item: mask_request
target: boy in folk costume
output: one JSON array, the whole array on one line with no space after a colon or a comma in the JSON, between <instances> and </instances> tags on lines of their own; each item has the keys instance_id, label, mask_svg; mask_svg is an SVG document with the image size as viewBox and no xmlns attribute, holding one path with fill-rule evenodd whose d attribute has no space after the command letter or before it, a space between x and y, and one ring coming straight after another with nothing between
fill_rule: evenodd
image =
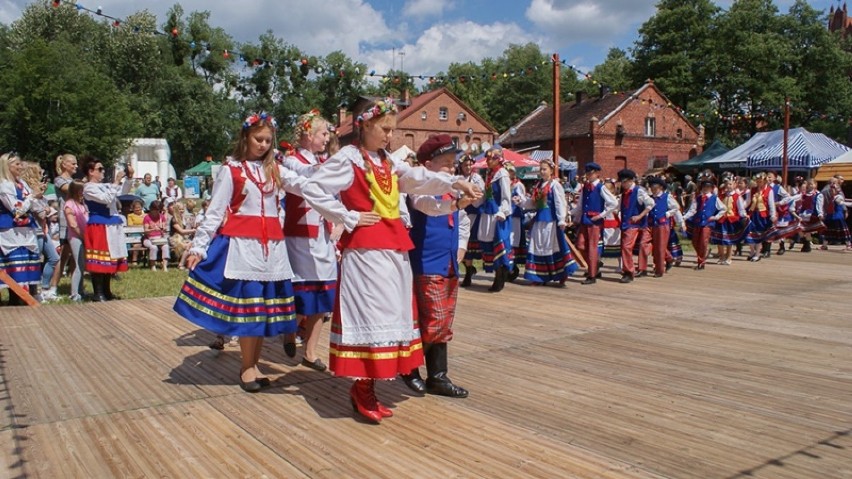
<instances>
[{"instance_id":1,"label":"boy in folk costume","mask_svg":"<svg viewBox=\"0 0 852 479\"><path fill-rule=\"evenodd\" d=\"M662 277L671 267L673 259L668 247L670 235L670 224L672 218L678 219L680 212L680 208L675 198L666 191L666 182L661 178L653 176L648 182L654 206L648 214L648 225L650 230L651 248L644 247L640 249L640 263L644 254L646 263L649 248L653 253L655 278Z\"/></svg>"},{"instance_id":2,"label":"boy in folk costume","mask_svg":"<svg viewBox=\"0 0 852 479\"><path fill-rule=\"evenodd\" d=\"M584 256L588 266L586 278L581 284L587 285L596 283L596 279L599 275L598 268L599 259L598 246L600 241L604 218L611 212L618 208L617 200L599 178L601 167L596 163L590 162L585 167L587 181L582 188L578 203L572 214L576 223L580 225L577 240L577 247Z\"/></svg>"},{"instance_id":3,"label":"boy in folk costume","mask_svg":"<svg viewBox=\"0 0 852 479\"><path fill-rule=\"evenodd\" d=\"M725 215L726 211L725 205L713 191L715 186L711 179L703 179L700 183L700 195L691 203L688 212L683 216L685 224L685 231L691 240L697 256L697 264L694 269L702 271L705 267L708 253L711 230L715 227L715 223Z\"/></svg>"},{"instance_id":4,"label":"boy in folk costume","mask_svg":"<svg viewBox=\"0 0 852 479\"><path fill-rule=\"evenodd\" d=\"M407 386L416 392L459 398L468 397L468 391L454 384L448 377L447 346L453 335L453 326L458 290L458 254L460 218L458 212L470 203L470 198L457 199L452 193L441 196L421 196L413 195L409 197L412 227L409 231L414 247L410 254L411 265L414 275L414 289L420 330L428 377L424 382L417 367L402 377ZM456 148L450 135L431 136L417 151L418 162L431 172L452 172Z\"/></svg>"},{"instance_id":5,"label":"boy in folk costume","mask_svg":"<svg viewBox=\"0 0 852 479\"><path fill-rule=\"evenodd\" d=\"M821 248L823 250L828 249L828 242L834 242L840 243L846 245L846 251L852 250L852 237L846 223L846 204L845 197L842 191L840 180L836 177L831 179L828 186L823 195L823 204L825 223L826 227Z\"/></svg>"},{"instance_id":6,"label":"boy in folk costume","mask_svg":"<svg viewBox=\"0 0 852 479\"><path fill-rule=\"evenodd\" d=\"M780 181L774 172L767 172L767 181L772 191L773 197L776 207L777 219L774 224L772 229L768 232L764 243L765 251L763 255L767 258L771 256L771 243L777 240L781 240L777 255L784 255L786 250L784 239L791 237L796 236L800 230L800 226L799 219L792 214L795 202L798 201L798 197L790 194L780 183Z\"/></svg>"},{"instance_id":7,"label":"boy in folk costume","mask_svg":"<svg viewBox=\"0 0 852 479\"><path fill-rule=\"evenodd\" d=\"M822 193L817 189L817 185L815 179L809 179L806 183L800 199L796 204L796 211L801 220L803 239L803 243L801 252L811 252L812 240L812 235L820 233L825 230L824 217L824 203Z\"/></svg>"},{"instance_id":8,"label":"boy in folk costume","mask_svg":"<svg viewBox=\"0 0 852 479\"><path fill-rule=\"evenodd\" d=\"M485 182L485 193L479 217L479 226L477 234L482 253L484 267L486 272L494 272L495 276L494 281L488 291L497 292L502 290L514 265L514 256L511 246L511 221L508 221L512 213L511 186L509 176L503 165L502 149L496 147L488 150L485 155L488 171Z\"/></svg>"},{"instance_id":9,"label":"boy in folk costume","mask_svg":"<svg viewBox=\"0 0 852 479\"><path fill-rule=\"evenodd\" d=\"M483 200L480 199L465 207L465 215L468 219L469 225L469 233L465 242L465 255L463 260L465 267L465 276L461 284L462 287L467 287L471 285L472 279L477 271L473 264L473 260L482 259L482 252L478 237L479 223ZM485 184L483 179L477 172L472 169L473 159L470 155L466 154L461 157L458 169L458 173L462 178L478 187L481 191L485 191Z\"/></svg>"},{"instance_id":10,"label":"boy in folk costume","mask_svg":"<svg viewBox=\"0 0 852 479\"><path fill-rule=\"evenodd\" d=\"M637 185L635 172L629 169L624 169L618 172L618 178L622 186L622 193L620 201L621 231L621 256L622 274L621 283L628 283L633 281L636 269L634 262L634 248L639 240L641 245L641 237L651 237L646 217L654 207L654 201L643 188ZM639 255L639 270L644 272L647 268L647 255Z\"/></svg>"},{"instance_id":11,"label":"boy in folk costume","mask_svg":"<svg viewBox=\"0 0 852 479\"><path fill-rule=\"evenodd\" d=\"M750 218L749 230L745 239L750 248L750 254L748 259L753 262L760 261L761 257L766 254L767 248L765 240L777 219L774 197L771 187L767 182L766 174L760 173L755 176L755 185L751 192L751 198L750 205L748 209ZM758 243L764 245L761 253L756 252Z\"/></svg>"},{"instance_id":12,"label":"boy in folk costume","mask_svg":"<svg viewBox=\"0 0 852 479\"><path fill-rule=\"evenodd\" d=\"M719 197L725 207L725 211L720 219L716 221L711 233L710 240L711 244L718 245L719 259L718 264L725 265L732 265L732 245L740 244L748 229L748 217L745 207L745 203L738 189L734 188L734 179L725 179L719 189Z\"/></svg>"},{"instance_id":13,"label":"boy in folk costume","mask_svg":"<svg viewBox=\"0 0 852 479\"><path fill-rule=\"evenodd\" d=\"M376 379L390 380L401 374L408 374L424 362L419 329L414 327L413 310L413 277L408 252L414 246L400 218L400 192L416 195L441 195L459 190L474 201L482 194L473 184L444 173L436 173L392 159L386 150L396 126L396 106L391 98L368 104L356 117L359 132L360 146L346 146L330 158L307 180L302 195L323 217L345 227L341 241L341 255L338 295L331 327L329 368L337 376L356 378L349 393L353 407L360 415L375 423L393 415L392 411L376 399L374 384ZM360 222L366 214L379 220L371 225Z\"/></svg>"},{"instance_id":14,"label":"boy in folk costume","mask_svg":"<svg viewBox=\"0 0 852 479\"><path fill-rule=\"evenodd\" d=\"M515 166L508 162L504 166L509 175L511 183L511 196L512 202L511 225L511 240L514 257L514 263L513 268L509 276L509 281L514 281L519 275L519 264L525 264L527 251L527 238L525 224L525 210L521 205L526 201L527 197L526 189L524 185L517 177Z\"/></svg>"}]
</instances>

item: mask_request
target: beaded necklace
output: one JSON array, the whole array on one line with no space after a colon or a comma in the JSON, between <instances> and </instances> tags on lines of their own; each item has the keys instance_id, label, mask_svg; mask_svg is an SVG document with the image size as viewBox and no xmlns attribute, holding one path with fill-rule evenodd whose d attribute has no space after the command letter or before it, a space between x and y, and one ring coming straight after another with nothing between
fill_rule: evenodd
<instances>
[{"instance_id":1,"label":"beaded necklace","mask_svg":"<svg viewBox=\"0 0 852 479\"><path fill-rule=\"evenodd\" d=\"M392 164L386 157L384 150L379 149L378 154L382 163L378 168L373 164L372 160L367 152L364 148L360 149L365 165L365 167L368 173L372 173L373 178L375 182L379 187L381 191L387 195L392 192L393 184Z\"/></svg>"},{"instance_id":2,"label":"beaded necklace","mask_svg":"<svg viewBox=\"0 0 852 479\"><path fill-rule=\"evenodd\" d=\"M543 209L547 207L547 198L549 193L551 189L551 184L549 180L544 184L542 179L534 188L533 191L533 198L537 209Z\"/></svg>"},{"instance_id":3,"label":"beaded necklace","mask_svg":"<svg viewBox=\"0 0 852 479\"><path fill-rule=\"evenodd\" d=\"M261 194L260 203L261 213L260 217L261 221L261 242L265 260L268 256L269 252L268 247L268 233L266 225L265 204L264 198L265 194L270 193L274 190L274 181L270 178L263 182L253 174L252 169L246 160L241 160L241 167L247 179L258 188ZM279 200L276 193L275 203L279 205Z\"/></svg>"}]
</instances>

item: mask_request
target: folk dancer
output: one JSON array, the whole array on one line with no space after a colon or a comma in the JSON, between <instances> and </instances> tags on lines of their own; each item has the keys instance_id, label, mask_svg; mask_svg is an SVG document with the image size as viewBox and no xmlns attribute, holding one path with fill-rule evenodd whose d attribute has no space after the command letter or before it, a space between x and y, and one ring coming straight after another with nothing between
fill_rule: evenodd
<instances>
[{"instance_id":1,"label":"folk dancer","mask_svg":"<svg viewBox=\"0 0 852 479\"><path fill-rule=\"evenodd\" d=\"M42 276L42 268L36 231L37 225L34 215L37 208L36 198L43 196L43 190L32 190L28 184L22 180L24 165L15 152L0 155L0 269L10 276L15 282L35 293L35 288ZM9 306L24 304L22 299L9 288ZM5 283L0 282L0 289L8 288Z\"/></svg>"},{"instance_id":2,"label":"folk dancer","mask_svg":"<svg viewBox=\"0 0 852 479\"><path fill-rule=\"evenodd\" d=\"M846 245L846 251L852 251L852 237L846 222L847 208L845 198L837 178L832 178L827 189L827 194L823 194L823 205L826 227L821 248L824 250L829 249L827 245L831 242L841 243Z\"/></svg>"},{"instance_id":3,"label":"folk dancer","mask_svg":"<svg viewBox=\"0 0 852 479\"><path fill-rule=\"evenodd\" d=\"M552 177L555 170L554 164L549 160L541 160L540 165L540 180L533 190L531 197L522 203L520 199L513 200L524 209L534 209L535 213L530 234L524 277L534 285L542 285L552 281L564 286L567 278L579 269L567 243L564 231L568 221L568 209L563 188L560 182Z\"/></svg>"},{"instance_id":4,"label":"folk dancer","mask_svg":"<svg viewBox=\"0 0 852 479\"><path fill-rule=\"evenodd\" d=\"M356 113L360 147L346 146L328 160L310 177L301 195L325 218L346 228L341 240L341 255L338 296L331 328L329 369L337 376L356 378L349 394L353 407L358 414L375 423L394 413L375 397L375 379L390 380L401 374L408 374L424 362L419 328L413 320L413 277L408 253L414 246L400 218L400 192L416 195L441 195L459 190L475 202L482 194L476 187L460 178L395 161L386 150L396 126L396 107L392 98L366 104L364 110ZM371 218L370 224L364 223L364 218Z\"/></svg>"},{"instance_id":5,"label":"folk dancer","mask_svg":"<svg viewBox=\"0 0 852 479\"><path fill-rule=\"evenodd\" d=\"M647 216L655 205L654 201L642 187L636 184L636 173L629 169L624 169L618 172L618 179L621 183L620 214L621 220L621 262L622 274L621 283L629 283L633 281L636 274L636 266L634 260L634 247L641 242L643 237L650 239L650 231L648 227ZM638 267L640 271L647 271L647 255L640 255Z\"/></svg>"},{"instance_id":6,"label":"folk dancer","mask_svg":"<svg viewBox=\"0 0 852 479\"><path fill-rule=\"evenodd\" d=\"M511 163L507 162L504 166L509 175L511 184L512 211L511 214L511 240L514 257L514 264L509 276L509 281L513 281L520 275L519 268L519 264L525 264L526 260L528 238L527 237L527 229L525 225L525 211L520 205L524 204L527 198L527 193L524 184L517 178L516 169Z\"/></svg>"},{"instance_id":7,"label":"folk dancer","mask_svg":"<svg viewBox=\"0 0 852 479\"><path fill-rule=\"evenodd\" d=\"M715 224L726 214L726 206L713 191L715 186L712 180L703 178L700 182L700 194L690 205L689 209L684 215L684 231L691 240L697 257L697 264L694 270L703 270L707 260L711 230L715 228Z\"/></svg>"},{"instance_id":8,"label":"folk dancer","mask_svg":"<svg viewBox=\"0 0 852 479\"><path fill-rule=\"evenodd\" d=\"M577 246L580 252L584 256L588 266L586 277L582 284L586 285L595 284L599 274L599 258L598 247L601 237L603 218L618 207L617 200L599 178L601 167L596 163L590 161L585 167L587 181L584 185L577 205L572 213L575 223L579 223L579 231L577 239Z\"/></svg>"},{"instance_id":9,"label":"folk dancer","mask_svg":"<svg viewBox=\"0 0 852 479\"><path fill-rule=\"evenodd\" d=\"M750 221L749 230L745 239L746 244L750 247L749 261L756 262L760 260L762 256L766 254L766 239L774 224L777 220L776 208L774 197L775 197L764 173L759 173L754 177L755 185L751 190L751 202L748 209ZM763 250L759 254L757 251L757 244L763 245Z\"/></svg>"},{"instance_id":10,"label":"folk dancer","mask_svg":"<svg viewBox=\"0 0 852 479\"><path fill-rule=\"evenodd\" d=\"M771 243L780 239L780 244L777 254L782 256L786 250L784 239L796 236L801 229L799 219L795 214L795 203L800 198L790 194L785 187L781 185L775 173L773 172L767 172L767 180L772 190L777 212L777 220L773 227L767 235L766 242L770 243L764 256L768 258L771 253Z\"/></svg>"},{"instance_id":11,"label":"folk dancer","mask_svg":"<svg viewBox=\"0 0 852 479\"><path fill-rule=\"evenodd\" d=\"M680 207L673 195L666 191L666 183L662 178L654 177L648 180L651 196L654 201L654 206L648 214L648 225L650 232L650 246L646 240L640 250L640 262L644 260L647 265L647 255L652 251L654 258L654 277L659 278L672 268L673 259L669 249L671 221L682 223L680 219Z\"/></svg>"},{"instance_id":12,"label":"folk dancer","mask_svg":"<svg viewBox=\"0 0 852 479\"><path fill-rule=\"evenodd\" d=\"M471 285L473 276L478 272L473 265L473 261L482 259L482 250L478 238L479 223L483 200L480 199L467 206L464 211L469 223L469 232L466 243L465 254L463 262L465 267L465 275L461 284L462 287L467 287ZM481 191L485 191L485 184L483 178L472 168L474 161L470 155L466 154L461 157L458 169L458 174L462 176L465 180L477 186Z\"/></svg>"},{"instance_id":13,"label":"folk dancer","mask_svg":"<svg viewBox=\"0 0 852 479\"><path fill-rule=\"evenodd\" d=\"M448 343L453 337L453 327L459 283L458 275L459 213L472 200L468 197L457 199L452 193L441 196L421 196L413 195L409 197L412 227L409 232L415 248L410 253L411 267L413 271L417 315L426 363L427 377L424 383L418 368L414 368L410 374L402 375L404 381L413 391L457 398L468 397L468 391L452 382L448 376ZM451 137L445 134L429 137L417 151L417 161L429 171L449 173L453 171L456 148Z\"/></svg>"},{"instance_id":14,"label":"folk dancer","mask_svg":"<svg viewBox=\"0 0 852 479\"><path fill-rule=\"evenodd\" d=\"M824 208L824 202L822 194L817 188L816 180L810 179L806 181L804 190L801 194L801 198L796 204L796 212L801 219L803 242L801 252L811 252L812 242L812 235L821 233L826 227L823 221L825 217Z\"/></svg>"},{"instance_id":15,"label":"folk dancer","mask_svg":"<svg viewBox=\"0 0 852 479\"><path fill-rule=\"evenodd\" d=\"M511 186L509 176L504 167L502 149L494 147L487 151L485 155L488 171L486 176L484 200L479 216L479 225L477 236L482 252L483 265L486 272L494 272L495 277L489 291L498 292L502 290L514 265L514 256L511 246L511 221L508 221L512 213Z\"/></svg>"},{"instance_id":16,"label":"folk dancer","mask_svg":"<svg viewBox=\"0 0 852 479\"><path fill-rule=\"evenodd\" d=\"M718 246L719 257L718 264L727 265L732 265L732 247L736 244L741 244L743 238L748 231L748 216L743 199L739 190L735 187L732 179L723 180L723 182L719 189L719 198L724 206L724 213L715 223L710 234L710 243Z\"/></svg>"}]
</instances>

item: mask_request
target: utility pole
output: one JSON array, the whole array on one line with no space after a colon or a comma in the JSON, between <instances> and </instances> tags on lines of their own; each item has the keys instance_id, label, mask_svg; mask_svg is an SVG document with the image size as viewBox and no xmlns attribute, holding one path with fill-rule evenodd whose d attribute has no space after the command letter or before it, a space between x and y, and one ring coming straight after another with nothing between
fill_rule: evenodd
<instances>
[{"instance_id":1,"label":"utility pole","mask_svg":"<svg viewBox=\"0 0 852 479\"><path fill-rule=\"evenodd\" d=\"M404 60L405 52L402 50L400 50L398 54L400 57L400 71L404 72Z\"/></svg>"},{"instance_id":2,"label":"utility pole","mask_svg":"<svg viewBox=\"0 0 852 479\"><path fill-rule=\"evenodd\" d=\"M785 97L784 114L783 146L782 167L782 186L785 187L788 183L788 166L789 162L788 155L788 141L790 117L790 102L789 97Z\"/></svg>"},{"instance_id":3,"label":"utility pole","mask_svg":"<svg viewBox=\"0 0 852 479\"><path fill-rule=\"evenodd\" d=\"M553 153L554 177L559 180L559 165L558 163L560 155L560 62L558 53L554 53L552 57L553 67L553 124L554 128L553 133Z\"/></svg>"}]
</instances>

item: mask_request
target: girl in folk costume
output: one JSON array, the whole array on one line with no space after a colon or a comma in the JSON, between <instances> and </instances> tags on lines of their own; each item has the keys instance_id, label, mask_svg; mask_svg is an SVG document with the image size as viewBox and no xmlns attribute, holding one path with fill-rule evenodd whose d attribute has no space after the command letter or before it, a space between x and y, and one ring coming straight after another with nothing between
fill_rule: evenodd
<instances>
[{"instance_id":1,"label":"girl in folk costume","mask_svg":"<svg viewBox=\"0 0 852 479\"><path fill-rule=\"evenodd\" d=\"M413 278L408 252L414 246L400 218L400 193L423 195L442 195L458 189L475 201L481 194L471 183L443 173L436 173L393 160L385 150L396 126L396 107L392 98L368 104L356 118L360 133L360 147L346 146L324 163L308 180L302 195L325 218L344 225L345 231L340 242L342 247L337 299L330 337L330 369L335 375L357 378L350 392L353 408L364 417L376 423L393 413L375 398L374 379L393 379L399 374L407 374L424 362L419 332L413 320Z\"/></svg>"},{"instance_id":2,"label":"girl in folk costume","mask_svg":"<svg viewBox=\"0 0 852 479\"><path fill-rule=\"evenodd\" d=\"M40 281L42 274L41 262L36 231L37 225L34 215L38 198L44 194L42 189L33 190L21 178L24 166L15 152L0 155L0 268L21 286L31 285L30 290L34 292L35 287ZM20 298L10 289L9 305L18 305L23 304ZM4 289L8 286L0 281L0 288Z\"/></svg>"},{"instance_id":3,"label":"girl in folk costume","mask_svg":"<svg viewBox=\"0 0 852 479\"><path fill-rule=\"evenodd\" d=\"M773 197L776 207L777 219L771 230L767 233L765 251L764 256L768 258L771 254L771 243L777 240L781 240L777 255L783 255L786 251L784 239L798 235L801 228L799 218L794 215L794 206L799 197L790 194L777 180L777 175L773 172L767 172L767 180L773 193Z\"/></svg>"},{"instance_id":4,"label":"girl in folk costume","mask_svg":"<svg viewBox=\"0 0 852 479\"><path fill-rule=\"evenodd\" d=\"M724 213L715 223L710 233L710 243L718 246L719 257L718 264L727 265L732 264L732 245L741 243L743 238L748 231L748 217L743 199L739 191L735 187L732 179L724 180L719 189L719 198L724 206Z\"/></svg>"},{"instance_id":5,"label":"girl in folk costume","mask_svg":"<svg viewBox=\"0 0 852 479\"><path fill-rule=\"evenodd\" d=\"M285 210L284 231L290 263L294 273L293 286L295 293L296 312L304 329L304 355L301 364L318 371L325 371L327 367L317 355L316 348L320 337L324 316L334 310L334 302L337 291L337 277L338 273L335 244L333 240L330 226L302 197L289 193L285 197ZM295 134L298 144L297 148L287 148L286 157L283 161L284 166L307 177L314 173L322 161L317 156L326 149L330 136L328 120L323 119L317 109L298 117ZM295 355L295 340L290 336L285 341L285 352L291 357Z\"/></svg>"},{"instance_id":6,"label":"girl in folk costume","mask_svg":"<svg viewBox=\"0 0 852 479\"><path fill-rule=\"evenodd\" d=\"M832 178L823 197L824 220L826 227L823 238L822 250L828 249L828 242L834 242L840 243L846 245L846 251L852 250L852 237L846 223L846 208L844 195L836 178Z\"/></svg>"},{"instance_id":7,"label":"girl in folk costume","mask_svg":"<svg viewBox=\"0 0 852 479\"><path fill-rule=\"evenodd\" d=\"M751 201L748 209L750 220L749 230L746 236L745 241L750 247L749 261L755 262L760 260L763 253L757 253L757 244L763 244L774 223L777 219L776 212L776 207L771 187L767 182L766 175L761 172L754 177L755 186L751 191Z\"/></svg>"},{"instance_id":8,"label":"girl in folk costume","mask_svg":"<svg viewBox=\"0 0 852 479\"><path fill-rule=\"evenodd\" d=\"M567 225L568 209L563 188L559 181L553 178L554 166L550 160L542 160L540 164L540 173L541 179L533 189L531 197L522 203L516 200L525 209L535 209L535 214L530 234L529 249L527 254L524 277L534 285L542 285L553 280L563 287L568 276L579 269L565 238L564 229Z\"/></svg>"},{"instance_id":9,"label":"girl in folk costume","mask_svg":"<svg viewBox=\"0 0 852 479\"><path fill-rule=\"evenodd\" d=\"M111 279L114 274L128 270L127 257L123 220L120 214L119 195L126 194L130 191L133 169L128 165L126 170L129 178L121 184L126 174L124 170L116 172L114 183L102 183L105 169L101 161L93 157L85 158L87 180L83 194L86 205L89 211L89 216L84 239L86 252L86 270L90 273L95 301L104 301L116 299L111 290Z\"/></svg>"},{"instance_id":10,"label":"girl in folk costume","mask_svg":"<svg viewBox=\"0 0 852 479\"><path fill-rule=\"evenodd\" d=\"M517 177L515 166L508 162L504 166L509 175L511 184L512 211L511 214L511 240L514 259L514 264L508 279L513 282L519 275L519 264L525 263L527 251L527 239L525 223L525 211L521 206L527 199L526 189L524 185Z\"/></svg>"},{"instance_id":11,"label":"girl in folk costume","mask_svg":"<svg viewBox=\"0 0 852 479\"><path fill-rule=\"evenodd\" d=\"M824 216L824 203L822 194L817 188L816 180L810 178L806 183L799 200L796 204L796 213L801 218L801 222L803 238L803 244L801 252L811 252L812 240L812 235L821 233L826 228L823 222Z\"/></svg>"},{"instance_id":12,"label":"girl in folk costume","mask_svg":"<svg viewBox=\"0 0 852 479\"><path fill-rule=\"evenodd\" d=\"M488 170L485 182L485 197L479 217L479 226L477 234L482 253L485 272L495 272L494 282L488 291L497 292L502 290L514 263L511 245L511 221L507 221L512 213L511 188L510 178L503 165L502 148L496 147L488 150L485 155Z\"/></svg>"},{"instance_id":13,"label":"girl in folk costume","mask_svg":"<svg viewBox=\"0 0 852 479\"><path fill-rule=\"evenodd\" d=\"M752 181L744 177L739 177L735 180L736 188L736 192L739 194L748 214L748 209L751 204L751 199ZM741 256L743 247L748 231L747 229L743 234L741 239L736 244L736 249L735 253L737 256ZM746 228L750 228L750 219L747 213L746 217L749 221L744 221Z\"/></svg>"},{"instance_id":14,"label":"girl in folk costume","mask_svg":"<svg viewBox=\"0 0 852 479\"><path fill-rule=\"evenodd\" d=\"M704 270L708 254L709 242L711 235L711 230L715 228L715 224L726 214L726 206L713 191L715 186L712 180L703 178L700 182L700 194L691 202L688 212L683 216L685 225L684 231L691 240L697 256L696 270Z\"/></svg>"},{"instance_id":15,"label":"girl in folk costume","mask_svg":"<svg viewBox=\"0 0 852 479\"><path fill-rule=\"evenodd\" d=\"M283 192L298 193L305 180L276 162L273 149L277 125L271 116L262 113L252 115L244 121L233 154L218 172L212 197L203 222L198 225L186 264L190 273L179 294L174 307L175 311L189 321L223 336L238 336L242 359L238 383L244 391L255 392L271 383L257 368L264 337L294 332L296 328L293 286L290 280L293 276L279 216L279 204Z\"/></svg>"},{"instance_id":16,"label":"girl in folk costume","mask_svg":"<svg viewBox=\"0 0 852 479\"><path fill-rule=\"evenodd\" d=\"M470 225L465 251L464 261L465 269L465 276L461 284L462 287L470 286L473 278L477 271L473 264L473 260L482 259L482 252L478 237L479 224L482 207L482 200L477 200L466 207L464 211ZM470 155L465 154L460 160L459 169L459 174L467 181L477 186L481 191L485 191L485 184L483 179L477 172L473 171L472 166L474 162Z\"/></svg>"}]
</instances>

